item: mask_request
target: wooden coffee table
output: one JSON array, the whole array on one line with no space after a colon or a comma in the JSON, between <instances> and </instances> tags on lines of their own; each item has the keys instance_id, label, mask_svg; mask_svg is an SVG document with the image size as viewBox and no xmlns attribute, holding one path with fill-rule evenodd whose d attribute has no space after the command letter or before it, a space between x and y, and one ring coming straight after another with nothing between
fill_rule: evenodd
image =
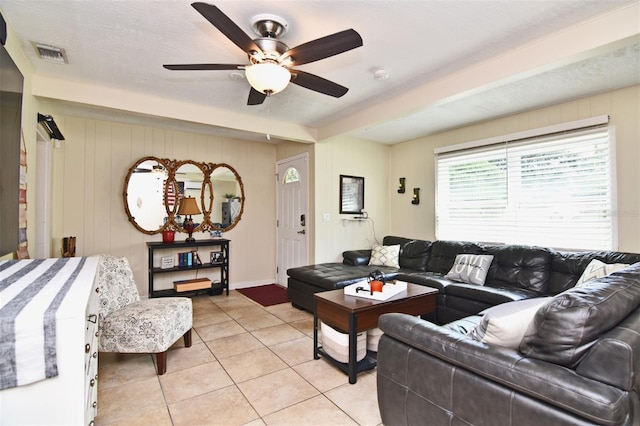
<instances>
[{"instance_id":1,"label":"wooden coffee table","mask_svg":"<svg viewBox=\"0 0 640 426\"><path fill-rule=\"evenodd\" d=\"M314 315L314 359L319 359L321 355L339 368L349 376L349 383L354 384L358 372L369 370L376 366L376 356L368 354L361 362L356 362L357 346L357 333L377 327L378 319L384 313L404 313L412 315L420 315L435 311L437 289L414 284L408 283L407 290L384 301L345 295L343 289L317 293L314 296L316 307ZM348 364L341 363L335 360L318 345L318 319L336 329L349 335L349 360Z\"/></svg>"}]
</instances>

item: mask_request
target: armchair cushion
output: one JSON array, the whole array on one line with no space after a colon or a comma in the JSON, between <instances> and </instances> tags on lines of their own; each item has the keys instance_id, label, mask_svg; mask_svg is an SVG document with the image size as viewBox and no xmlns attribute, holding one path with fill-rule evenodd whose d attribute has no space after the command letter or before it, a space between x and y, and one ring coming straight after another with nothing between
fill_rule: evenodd
<instances>
[{"instance_id":1,"label":"armchair cushion","mask_svg":"<svg viewBox=\"0 0 640 426\"><path fill-rule=\"evenodd\" d=\"M192 327L192 304L190 298L178 297L161 298L144 300L130 304L105 316L100 326L99 350L105 352L136 353L157 353L165 351Z\"/></svg>"},{"instance_id":2,"label":"armchair cushion","mask_svg":"<svg viewBox=\"0 0 640 426\"><path fill-rule=\"evenodd\" d=\"M140 301L139 295L131 269L127 258L107 255L100 255L100 266L98 269L98 280L100 289L99 298L100 309L99 310L99 316L101 320L106 316L119 309L132 303Z\"/></svg>"}]
</instances>

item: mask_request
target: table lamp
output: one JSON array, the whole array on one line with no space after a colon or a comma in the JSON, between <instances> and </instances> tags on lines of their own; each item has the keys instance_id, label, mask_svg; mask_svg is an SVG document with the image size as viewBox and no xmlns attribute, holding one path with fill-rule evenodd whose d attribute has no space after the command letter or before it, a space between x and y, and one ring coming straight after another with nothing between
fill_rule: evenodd
<instances>
[{"instance_id":1,"label":"table lamp","mask_svg":"<svg viewBox=\"0 0 640 426\"><path fill-rule=\"evenodd\" d=\"M196 240L192 236L193 231L195 227L192 219L192 215L202 214L196 202L195 198L191 197L186 197L181 200L179 208L177 214L186 216L183 223L183 227L188 233L188 237L185 242L192 242Z\"/></svg>"}]
</instances>

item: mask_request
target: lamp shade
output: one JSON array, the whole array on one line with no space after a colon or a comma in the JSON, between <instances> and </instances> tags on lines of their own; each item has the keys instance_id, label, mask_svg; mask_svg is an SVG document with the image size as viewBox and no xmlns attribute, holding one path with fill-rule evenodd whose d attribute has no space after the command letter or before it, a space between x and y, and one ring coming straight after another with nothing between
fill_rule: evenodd
<instances>
[{"instance_id":1,"label":"lamp shade","mask_svg":"<svg viewBox=\"0 0 640 426\"><path fill-rule=\"evenodd\" d=\"M274 94L283 90L289 83L291 76L290 72L286 68L271 62L264 62L262 63L254 64L246 67L245 70L246 77L252 87L259 92L266 94Z\"/></svg>"},{"instance_id":2,"label":"lamp shade","mask_svg":"<svg viewBox=\"0 0 640 426\"><path fill-rule=\"evenodd\" d=\"M195 198L191 197L187 197L182 199L178 210L178 214L183 215L193 215L202 214L196 202Z\"/></svg>"}]
</instances>

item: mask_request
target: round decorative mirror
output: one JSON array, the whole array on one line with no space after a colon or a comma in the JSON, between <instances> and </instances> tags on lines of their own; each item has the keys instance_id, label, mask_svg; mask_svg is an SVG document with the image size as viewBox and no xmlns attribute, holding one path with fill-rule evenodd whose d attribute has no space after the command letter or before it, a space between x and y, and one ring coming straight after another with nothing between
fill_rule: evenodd
<instances>
[{"instance_id":1,"label":"round decorative mirror","mask_svg":"<svg viewBox=\"0 0 640 426\"><path fill-rule=\"evenodd\" d=\"M190 160L180 161L150 157L146 157L139 160L130 168L124 183L123 196L125 211L131 223L140 231L147 234L155 234L169 228L181 232L187 232L183 226L184 218L180 213L181 200L186 197L193 197L190 203L199 213L189 214L195 227L193 232L213 230L227 231L235 227L240 220L244 209L244 189L242 181L236 170L227 164L200 163Z\"/></svg>"},{"instance_id":2,"label":"round decorative mirror","mask_svg":"<svg viewBox=\"0 0 640 426\"><path fill-rule=\"evenodd\" d=\"M243 183L239 175L235 169L227 164L222 163L214 165L211 174L211 181L213 189L213 206L211 214L211 220L213 225L213 229L224 231L228 231L235 227L240 220L244 209L244 200L245 200Z\"/></svg>"},{"instance_id":3,"label":"round decorative mirror","mask_svg":"<svg viewBox=\"0 0 640 426\"><path fill-rule=\"evenodd\" d=\"M155 157L144 157L131 167L125 180L123 194L125 210L131 223L140 231L147 234L154 234L160 232L165 225L169 214L169 210L164 201L164 194L168 176L166 161Z\"/></svg>"}]
</instances>

